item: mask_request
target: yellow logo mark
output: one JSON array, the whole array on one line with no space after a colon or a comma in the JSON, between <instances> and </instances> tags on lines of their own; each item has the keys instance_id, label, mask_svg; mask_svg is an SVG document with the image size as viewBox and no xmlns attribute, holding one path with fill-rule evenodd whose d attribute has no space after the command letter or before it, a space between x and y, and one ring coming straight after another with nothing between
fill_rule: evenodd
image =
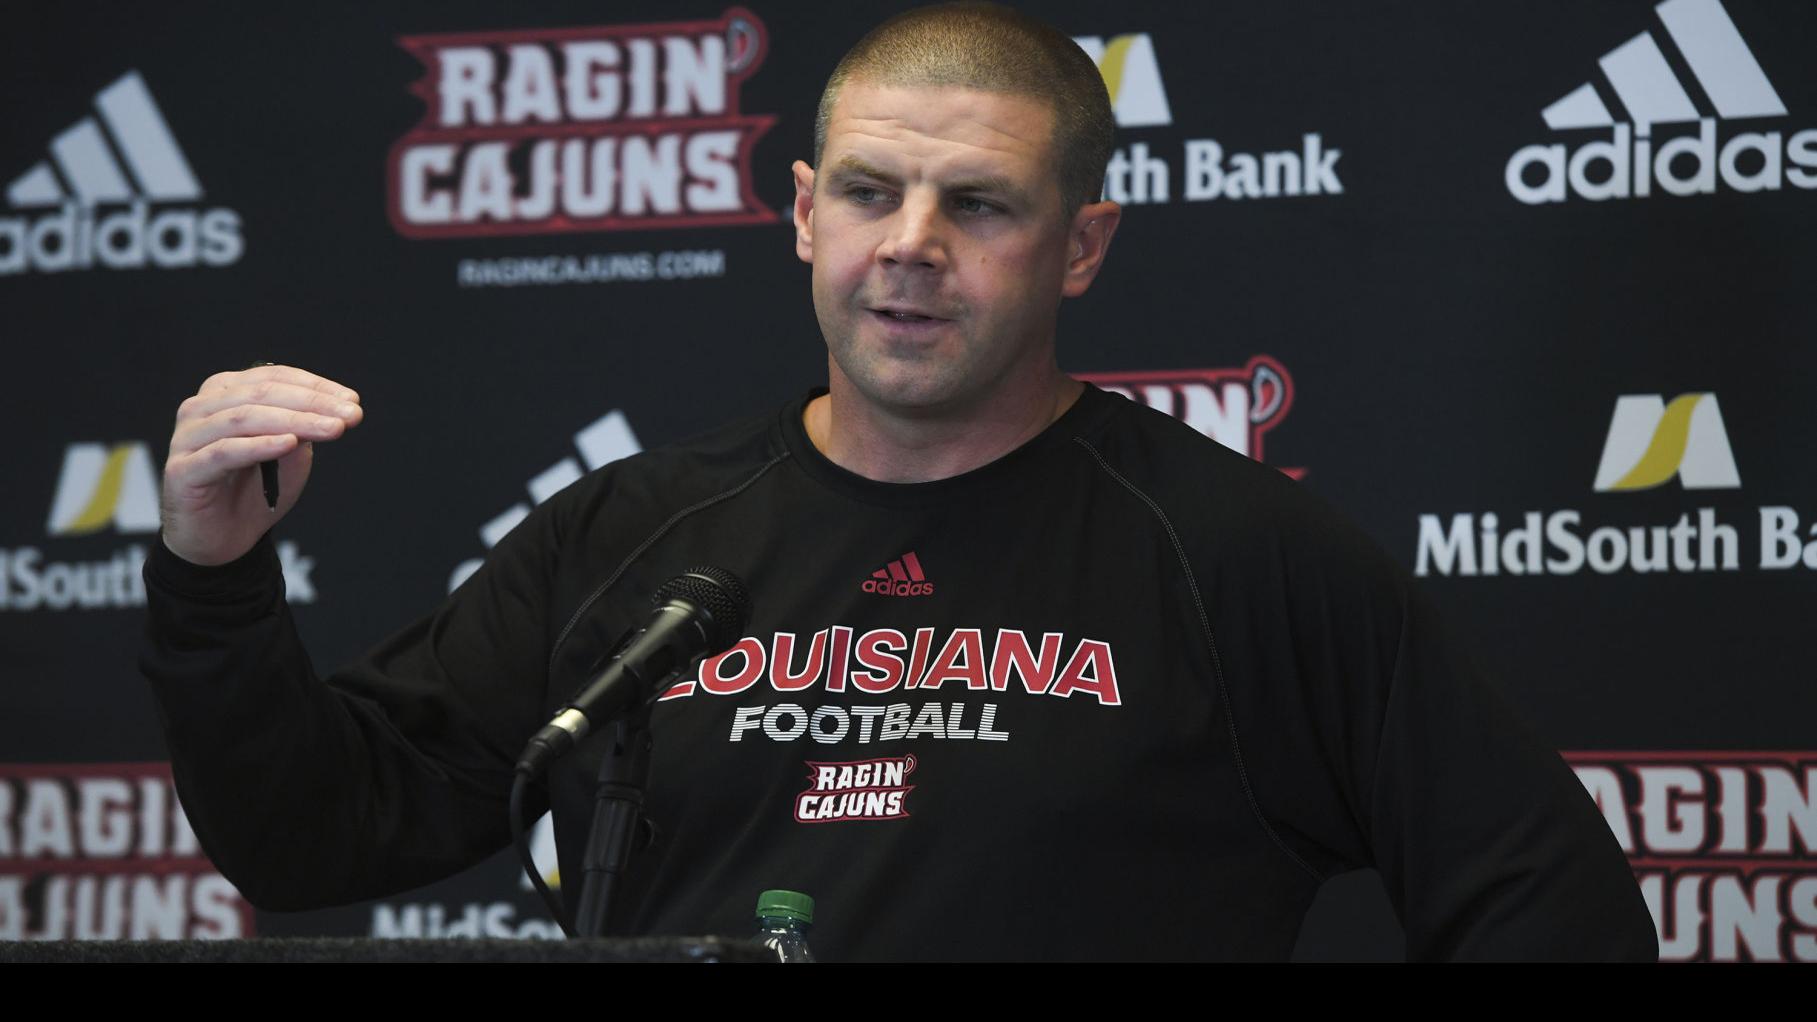
<instances>
[{"instance_id":1,"label":"yellow logo mark","mask_svg":"<svg viewBox=\"0 0 1817 1022\"><path fill-rule=\"evenodd\" d=\"M59 536L82 536L96 533L110 526L125 534L155 532L158 526L157 490L159 480L145 443L126 442L110 445L98 443L75 443L67 447L48 523L48 534Z\"/></svg>"},{"instance_id":2,"label":"yellow logo mark","mask_svg":"<svg viewBox=\"0 0 1817 1022\"><path fill-rule=\"evenodd\" d=\"M1097 36L1073 37L1075 41L1097 66L1106 88L1118 126L1125 128L1171 125L1171 111L1162 82L1152 38L1148 33L1130 33L1105 39Z\"/></svg>"},{"instance_id":3,"label":"yellow logo mark","mask_svg":"<svg viewBox=\"0 0 1817 1022\"><path fill-rule=\"evenodd\" d=\"M1617 491L1646 489L1662 485L1678 473L1688 441L1692 414L1705 394L1684 394L1673 399L1668 405L1644 453L1632 469L1609 487Z\"/></svg>"},{"instance_id":4,"label":"yellow logo mark","mask_svg":"<svg viewBox=\"0 0 1817 1022\"><path fill-rule=\"evenodd\" d=\"M1107 45L1100 65L1100 71L1107 88L1112 106L1117 104L1124 76L1125 67L1131 47L1142 37L1136 33L1113 38Z\"/></svg>"},{"instance_id":5,"label":"yellow logo mark","mask_svg":"<svg viewBox=\"0 0 1817 1022\"><path fill-rule=\"evenodd\" d=\"M89 500L76 517L60 530L67 535L85 535L101 530L111 522L122 490L126 468L134 445L121 443L111 450Z\"/></svg>"},{"instance_id":6,"label":"yellow logo mark","mask_svg":"<svg viewBox=\"0 0 1817 1022\"><path fill-rule=\"evenodd\" d=\"M1653 489L1677 477L1685 489L1738 488L1741 484L1716 396L1706 391L1681 394L1667 403L1658 395L1625 395L1617 400L1593 489L1598 492L1623 492Z\"/></svg>"}]
</instances>

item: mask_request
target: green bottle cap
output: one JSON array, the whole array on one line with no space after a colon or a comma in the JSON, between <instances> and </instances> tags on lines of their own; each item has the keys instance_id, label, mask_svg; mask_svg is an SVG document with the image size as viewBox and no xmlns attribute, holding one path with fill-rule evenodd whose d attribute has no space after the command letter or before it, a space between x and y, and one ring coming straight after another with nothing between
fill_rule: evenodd
<instances>
[{"instance_id":1,"label":"green bottle cap","mask_svg":"<svg viewBox=\"0 0 1817 1022\"><path fill-rule=\"evenodd\" d=\"M787 890L768 890L760 894L757 905L756 914L759 918L766 917L785 917L794 919L812 925L814 918L814 899L809 895Z\"/></svg>"}]
</instances>

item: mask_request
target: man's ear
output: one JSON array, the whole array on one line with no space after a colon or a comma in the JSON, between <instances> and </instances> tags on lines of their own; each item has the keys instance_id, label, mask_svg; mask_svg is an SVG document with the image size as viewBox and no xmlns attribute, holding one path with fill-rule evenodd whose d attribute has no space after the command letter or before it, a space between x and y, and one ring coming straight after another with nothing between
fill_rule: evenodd
<instances>
[{"instance_id":1,"label":"man's ear","mask_svg":"<svg viewBox=\"0 0 1817 1022\"><path fill-rule=\"evenodd\" d=\"M1072 219L1067 240L1067 260L1061 293L1066 297L1077 297L1085 293L1101 268L1120 220L1121 208L1116 202L1105 201L1082 206Z\"/></svg>"},{"instance_id":2,"label":"man's ear","mask_svg":"<svg viewBox=\"0 0 1817 1022\"><path fill-rule=\"evenodd\" d=\"M792 166L795 191L793 206L793 219L796 231L796 246L798 258L805 263L813 263L812 245L813 227L813 193L816 170L798 159Z\"/></svg>"}]
</instances>

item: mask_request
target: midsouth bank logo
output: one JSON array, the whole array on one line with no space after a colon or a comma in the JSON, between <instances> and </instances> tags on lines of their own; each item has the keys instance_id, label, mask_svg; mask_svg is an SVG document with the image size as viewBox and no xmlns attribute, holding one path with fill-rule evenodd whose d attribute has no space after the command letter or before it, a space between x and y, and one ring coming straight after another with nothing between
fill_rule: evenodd
<instances>
[{"instance_id":1,"label":"midsouth bank logo","mask_svg":"<svg viewBox=\"0 0 1817 1022\"><path fill-rule=\"evenodd\" d=\"M1582 510L1528 511L1504 519L1494 512L1420 515L1414 573L1421 576L1572 575L1588 569L1598 574L1739 571L1746 551L1758 570L1817 569L1817 523L1806 529L1797 510L1780 504L1757 507L1757 532L1744 547L1742 527L1723 520L1713 505L1682 510L1672 522L1604 524L1591 527ZM1662 394L1619 396L1605 438L1592 490L1622 501L1634 493L1676 486L1684 492L1739 489L1743 484L1715 393L1699 392L1678 395L1668 402ZM1618 506L1597 502L1598 512Z\"/></svg>"},{"instance_id":2,"label":"midsouth bank logo","mask_svg":"<svg viewBox=\"0 0 1817 1022\"><path fill-rule=\"evenodd\" d=\"M1188 138L1180 141L1177 159L1162 154L1145 139L1115 149L1106 168L1104 196L1123 205L1162 204L1179 200L1194 202L1340 194L1344 190L1336 168L1342 152L1327 145L1319 132L1301 132L1296 144L1271 151L1237 151L1214 138ZM1096 63L1105 82L1119 127L1125 130L1172 126L1175 122L1152 35L1138 32L1108 37L1082 35L1073 39Z\"/></svg>"},{"instance_id":3,"label":"midsouth bank logo","mask_svg":"<svg viewBox=\"0 0 1817 1022\"><path fill-rule=\"evenodd\" d=\"M1263 462L1265 436L1283 421L1294 405L1293 381L1282 363L1267 355L1258 355L1241 368L1194 369L1158 371L1124 371L1074 374L1079 378L1180 419L1194 429L1238 453ZM1305 475L1305 468L1283 468L1279 469L1297 480Z\"/></svg>"},{"instance_id":4,"label":"midsouth bank logo","mask_svg":"<svg viewBox=\"0 0 1817 1022\"><path fill-rule=\"evenodd\" d=\"M239 214L230 208L201 208L202 187L140 73L132 70L95 95L95 115L82 117L50 141L48 158L33 165L6 186L6 205L22 215L0 215L0 275L94 269L181 268L228 265L240 259L244 248Z\"/></svg>"},{"instance_id":5,"label":"midsouth bank logo","mask_svg":"<svg viewBox=\"0 0 1817 1022\"><path fill-rule=\"evenodd\" d=\"M1172 124L1172 116L1151 38L1147 33L1133 33L1106 39L1094 36L1074 37L1075 41L1097 65L1104 80L1118 126L1124 128L1164 126Z\"/></svg>"},{"instance_id":6,"label":"midsouth bank logo","mask_svg":"<svg viewBox=\"0 0 1817 1022\"><path fill-rule=\"evenodd\" d=\"M112 526L119 532L129 534L154 533L158 528L158 478L146 444L135 442L117 444L79 443L67 446L46 528L50 536L79 536L92 534Z\"/></svg>"},{"instance_id":7,"label":"midsouth bank logo","mask_svg":"<svg viewBox=\"0 0 1817 1022\"><path fill-rule=\"evenodd\" d=\"M1541 111L1547 127L1559 132L1598 132L1602 138L1527 145L1513 154L1505 168L1505 184L1515 199L1530 204L1565 202L1571 195L1594 201L1648 197L1656 193L1679 196L1715 193L1720 186L1739 192L1777 191L1787 184L1800 189L1817 189L1817 130L1731 131L1735 122L1787 117L1784 102L1719 0L1667 0L1654 8L1665 32L1643 31L1599 58L1605 82L1587 81ZM1655 126L1695 125L1695 132L1655 133ZM1604 98L1613 99L1628 118L1619 122ZM1668 51L1674 51L1684 71L1676 71Z\"/></svg>"},{"instance_id":8,"label":"midsouth bank logo","mask_svg":"<svg viewBox=\"0 0 1817 1022\"><path fill-rule=\"evenodd\" d=\"M422 120L392 146L387 174L391 223L409 238L440 238L772 223L779 217L755 196L750 161L756 143L777 118L740 112L739 88L760 66L768 49L765 29L753 13L734 7L715 20L580 28L497 31L402 37L397 41L428 70L412 90L428 107Z\"/></svg>"},{"instance_id":9,"label":"midsouth bank logo","mask_svg":"<svg viewBox=\"0 0 1817 1022\"><path fill-rule=\"evenodd\" d=\"M375 939L400 940L470 938L561 940L564 936L557 923L539 917L543 911L540 907L530 908L511 901L494 901L450 905L437 902L380 903L373 906L369 935Z\"/></svg>"},{"instance_id":10,"label":"midsouth bank logo","mask_svg":"<svg viewBox=\"0 0 1817 1022\"><path fill-rule=\"evenodd\" d=\"M1695 393L1677 396L1668 406L1660 395L1631 395L1618 398L1593 488L1597 493L1655 488L1677 477L1685 489L1739 488L1741 483L1715 394Z\"/></svg>"},{"instance_id":11,"label":"midsouth bank logo","mask_svg":"<svg viewBox=\"0 0 1817 1022\"><path fill-rule=\"evenodd\" d=\"M159 478L146 443L134 441L112 444L83 442L68 444L51 502L45 531L60 550L104 536L154 537L159 529ZM141 568L153 538L115 548L109 556L96 560L74 561L58 559L35 545L0 549L0 612L15 611L123 608L144 605L145 597ZM294 541L280 541L276 546L284 571L288 600L293 603L313 603L317 596L311 580L314 559L301 556Z\"/></svg>"}]
</instances>

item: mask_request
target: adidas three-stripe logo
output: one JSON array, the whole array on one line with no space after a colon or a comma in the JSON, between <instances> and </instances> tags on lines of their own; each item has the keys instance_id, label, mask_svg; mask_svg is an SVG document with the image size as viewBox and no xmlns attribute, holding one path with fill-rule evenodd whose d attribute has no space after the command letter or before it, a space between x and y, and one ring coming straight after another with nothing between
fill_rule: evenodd
<instances>
[{"instance_id":1,"label":"adidas three-stripe logo","mask_svg":"<svg viewBox=\"0 0 1817 1022\"><path fill-rule=\"evenodd\" d=\"M582 477L588 471L641 452L642 447L623 411L613 410L573 435L574 445L581 457L581 462L567 455L529 479L526 485L534 504L539 505ZM484 544L489 550L531 513L532 502L518 502L484 523L478 531ZM451 592L481 566L484 558L475 558L459 564L451 574L448 587Z\"/></svg>"},{"instance_id":2,"label":"adidas three-stripe logo","mask_svg":"<svg viewBox=\"0 0 1817 1022\"><path fill-rule=\"evenodd\" d=\"M139 72L130 71L95 95L95 115L85 116L50 140L48 159L37 162L5 187L7 205L20 210L55 210L40 217L0 217L0 275L32 269L49 272L100 267L123 269L151 265L170 268L233 263L243 251L239 215L232 210L165 209L152 216L147 204L194 203L203 197L202 187ZM97 217L97 206L128 205L124 212Z\"/></svg>"},{"instance_id":3,"label":"adidas three-stripe logo","mask_svg":"<svg viewBox=\"0 0 1817 1022\"><path fill-rule=\"evenodd\" d=\"M1787 115L1786 108L1719 0L1668 0L1655 10L1701 87L1723 119ZM1621 104L1637 124L1697 121L1700 115L1651 34L1644 31L1602 57L1599 63ZM1542 112L1546 124L1554 129L1612 126L1614 120L1592 84L1586 83Z\"/></svg>"},{"instance_id":4,"label":"adidas three-stripe logo","mask_svg":"<svg viewBox=\"0 0 1817 1022\"><path fill-rule=\"evenodd\" d=\"M1564 201L1571 193L1589 200L1649 197L1655 188L1672 195L1711 194L1721 184L1740 192L1778 191L1788 184L1800 189L1817 189L1817 130L1802 130L1785 139L1779 131L1737 133L1718 146L1716 122L1788 116L1787 107L1720 0L1666 0L1654 8L1669 43L1688 70L1688 81L1676 72L1656 32L1642 31L1598 59L1610 93L1629 120L1618 121L1594 81L1582 84L1542 110L1541 117L1551 130L1611 129L1610 140L1589 142L1568 153L1564 144L1530 145L1514 153L1504 177L1511 195L1530 204ZM1698 133L1660 140L1653 138L1653 126L1697 123ZM1686 84L1694 85L1716 117L1705 116Z\"/></svg>"},{"instance_id":5,"label":"adidas three-stripe logo","mask_svg":"<svg viewBox=\"0 0 1817 1022\"><path fill-rule=\"evenodd\" d=\"M910 551L873 572L871 577L865 580L860 587L863 592L888 596L918 596L933 595L935 585L928 580L915 552Z\"/></svg>"},{"instance_id":6,"label":"adidas three-stripe logo","mask_svg":"<svg viewBox=\"0 0 1817 1022\"><path fill-rule=\"evenodd\" d=\"M97 94L96 104L108 133L143 191L134 191L94 117L86 117L55 137L51 144L51 157L76 199L86 206L107 202L127 202L142 197L158 201L192 201L202 198L201 187L138 71L132 71ZM28 208L61 205L68 197L48 163L40 162L8 186L7 199L13 207Z\"/></svg>"}]
</instances>

